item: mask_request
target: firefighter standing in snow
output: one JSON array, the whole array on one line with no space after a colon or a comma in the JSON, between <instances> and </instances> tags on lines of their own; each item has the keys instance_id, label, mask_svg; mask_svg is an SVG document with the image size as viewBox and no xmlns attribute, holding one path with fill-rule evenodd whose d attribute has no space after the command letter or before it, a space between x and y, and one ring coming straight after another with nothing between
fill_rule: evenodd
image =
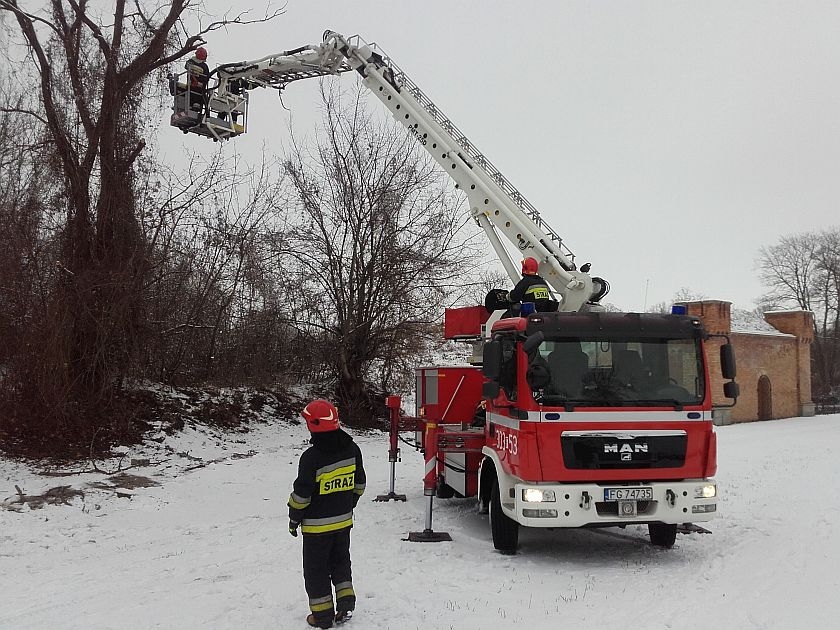
<instances>
[{"instance_id":1,"label":"firefighter standing in snow","mask_svg":"<svg viewBox=\"0 0 840 630\"><path fill-rule=\"evenodd\" d=\"M299 527L303 533L303 563L305 587L311 613L306 619L311 627L328 628L347 619L355 607L356 598L351 579L350 533L353 522L353 510L364 491L366 478L360 449L349 434L340 429L337 409L326 400L314 400L305 407L302 414L311 433L311 446L300 456L298 473L289 502L289 533L295 537ZM336 595L335 607L332 594L334 584Z\"/></svg>"}]
</instances>

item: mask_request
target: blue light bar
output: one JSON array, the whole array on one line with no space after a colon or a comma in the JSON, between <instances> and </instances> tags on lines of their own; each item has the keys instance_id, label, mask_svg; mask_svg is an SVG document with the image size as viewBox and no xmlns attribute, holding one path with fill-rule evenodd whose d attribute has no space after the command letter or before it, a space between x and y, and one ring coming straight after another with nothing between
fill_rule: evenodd
<instances>
[{"instance_id":1,"label":"blue light bar","mask_svg":"<svg viewBox=\"0 0 840 630\"><path fill-rule=\"evenodd\" d=\"M671 314L678 315L687 315L687 309L686 305L680 304L674 304L671 308Z\"/></svg>"}]
</instances>

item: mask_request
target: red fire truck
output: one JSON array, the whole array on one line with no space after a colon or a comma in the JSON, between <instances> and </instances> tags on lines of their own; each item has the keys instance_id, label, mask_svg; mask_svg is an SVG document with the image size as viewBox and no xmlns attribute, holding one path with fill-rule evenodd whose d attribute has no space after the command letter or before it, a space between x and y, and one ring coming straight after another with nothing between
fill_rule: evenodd
<instances>
[{"instance_id":1,"label":"red fire truck","mask_svg":"<svg viewBox=\"0 0 840 630\"><path fill-rule=\"evenodd\" d=\"M674 542L678 526L711 520L717 511L716 438L712 422L712 402L706 344L709 337L698 318L681 314L615 313L591 311L540 313L498 320L490 326L480 366L432 367L418 369L417 403L427 467L424 487L428 500L425 535L431 538L431 496L477 496L481 511L488 512L495 548L507 553L517 549L519 527L584 527L647 524L652 544L669 548ZM724 377L735 378L734 359L728 342L718 346ZM464 312L448 312L452 328L464 335ZM724 387L726 396L737 397L737 385L731 380Z\"/></svg>"},{"instance_id":2,"label":"red fire truck","mask_svg":"<svg viewBox=\"0 0 840 630\"><path fill-rule=\"evenodd\" d=\"M327 30L321 42L246 62L224 64L215 69L197 107L187 81L169 80L174 98L172 126L221 141L247 131L248 92L258 87L280 89L297 80L357 71L367 87L455 181L468 199L471 215L483 231L513 283L519 279L518 267L502 241L503 236L520 256L537 259L539 274L553 290L555 312L508 311L480 306L446 311L445 337L473 343L470 365L425 367L417 370L417 438L425 457L426 527L413 540L439 540L432 528L432 499L447 496L477 497L480 510L488 512L494 546L504 553L517 551L519 526L552 528L647 524L652 544L669 548L674 542L678 525L707 521L716 515L718 496L713 476L717 465L709 359L710 348L719 348L725 398L737 398L734 359L728 340L711 343L699 319L683 314L609 313L598 304L610 288L604 279L589 275L590 264L577 266L574 255L537 211L395 63L374 45ZM397 461L398 399L392 396L391 493L393 499L393 464Z\"/></svg>"}]
</instances>

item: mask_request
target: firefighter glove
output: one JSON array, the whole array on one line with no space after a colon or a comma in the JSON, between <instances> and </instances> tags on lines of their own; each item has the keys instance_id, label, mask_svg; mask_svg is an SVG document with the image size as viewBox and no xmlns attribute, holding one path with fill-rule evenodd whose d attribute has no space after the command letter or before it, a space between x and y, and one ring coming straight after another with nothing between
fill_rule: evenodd
<instances>
[{"instance_id":1,"label":"firefighter glove","mask_svg":"<svg viewBox=\"0 0 840 630\"><path fill-rule=\"evenodd\" d=\"M298 535L298 528L300 524L301 523L291 520L289 522L289 532L293 537L297 537Z\"/></svg>"}]
</instances>

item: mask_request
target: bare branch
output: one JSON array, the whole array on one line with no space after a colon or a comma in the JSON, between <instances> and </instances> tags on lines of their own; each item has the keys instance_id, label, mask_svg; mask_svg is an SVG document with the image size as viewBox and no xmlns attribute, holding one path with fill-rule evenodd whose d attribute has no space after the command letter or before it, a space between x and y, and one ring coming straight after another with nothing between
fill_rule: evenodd
<instances>
[{"instance_id":1,"label":"bare branch","mask_svg":"<svg viewBox=\"0 0 840 630\"><path fill-rule=\"evenodd\" d=\"M87 26L98 43L101 51L108 62L113 64L114 58L112 52L112 47L102 32L101 28L88 16L85 10L86 1L82 0L81 6L76 0L67 0L80 20ZM61 12L61 0L52 0L53 4L57 6L57 10ZM121 3L125 0L117 0Z\"/></svg>"},{"instance_id":2,"label":"bare branch","mask_svg":"<svg viewBox=\"0 0 840 630\"><path fill-rule=\"evenodd\" d=\"M12 11L15 15L22 32L30 48L36 56L41 82L41 93L45 107L47 123L65 165L65 170L72 186L78 190L82 186L86 186L77 173L68 168L70 163L78 161L77 154L59 117L58 108L53 98L51 64L42 46L34 26L36 19L17 9L17 4L15 0L0 0L0 8Z\"/></svg>"},{"instance_id":3,"label":"bare branch","mask_svg":"<svg viewBox=\"0 0 840 630\"><path fill-rule=\"evenodd\" d=\"M150 20L144 13L139 3L139 0L133 0L136 11L135 15L139 16L142 22L150 31L154 31L154 27Z\"/></svg>"},{"instance_id":4,"label":"bare branch","mask_svg":"<svg viewBox=\"0 0 840 630\"><path fill-rule=\"evenodd\" d=\"M285 13L285 5L270 13L266 13L263 17L252 19L243 19L248 15L249 11L240 12L237 16L231 19L226 17L224 19L212 22L208 26L201 29L196 33L188 37L184 43L179 49L155 62L152 67L157 68L167 65L177 60L194 51L197 47L206 43L204 36L211 32L234 25L240 26L252 24L269 22Z\"/></svg>"},{"instance_id":5,"label":"bare branch","mask_svg":"<svg viewBox=\"0 0 840 630\"><path fill-rule=\"evenodd\" d=\"M8 108L0 106L0 112L13 113L19 113L31 116L41 122L42 124L47 125L48 121L34 111L18 108Z\"/></svg>"},{"instance_id":6,"label":"bare branch","mask_svg":"<svg viewBox=\"0 0 840 630\"><path fill-rule=\"evenodd\" d=\"M72 25L67 23L61 3L53 1L54 13L57 17L62 31L60 40L64 48L68 69L68 74L70 78L70 83L74 93L74 101L78 110L80 118L87 134L90 136L94 134L94 125L84 88L79 65L79 54L81 47L81 36L80 32L81 18L77 15ZM81 7L84 11L84 1Z\"/></svg>"},{"instance_id":7,"label":"bare branch","mask_svg":"<svg viewBox=\"0 0 840 630\"><path fill-rule=\"evenodd\" d=\"M172 0L168 13L155 31L146 48L127 66L120 73L122 82L130 86L137 82L143 74L160 66L159 61L166 47L170 32L180 18L184 10L188 5L188 0Z\"/></svg>"},{"instance_id":8,"label":"bare branch","mask_svg":"<svg viewBox=\"0 0 840 630\"><path fill-rule=\"evenodd\" d=\"M222 20L214 21L200 31L198 35L203 35L231 25L245 25L268 22L285 13L285 5L277 9L270 13L266 13L262 18L248 19L243 19L248 15L250 11L242 11L236 17L232 19L226 17Z\"/></svg>"},{"instance_id":9,"label":"bare branch","mask_svg":"<svg viewBox=\"0 0 840 630\"><path fill-rule=\"evenodd\" d=\"M24 19L31 22L43 24L59 35L61 34L58 28L51 22L38 16L26 12L20 9L16 0L0 0L0 10L6 10L12 12L19 19L23 18Z\"/></svg>"}]
</instances>

